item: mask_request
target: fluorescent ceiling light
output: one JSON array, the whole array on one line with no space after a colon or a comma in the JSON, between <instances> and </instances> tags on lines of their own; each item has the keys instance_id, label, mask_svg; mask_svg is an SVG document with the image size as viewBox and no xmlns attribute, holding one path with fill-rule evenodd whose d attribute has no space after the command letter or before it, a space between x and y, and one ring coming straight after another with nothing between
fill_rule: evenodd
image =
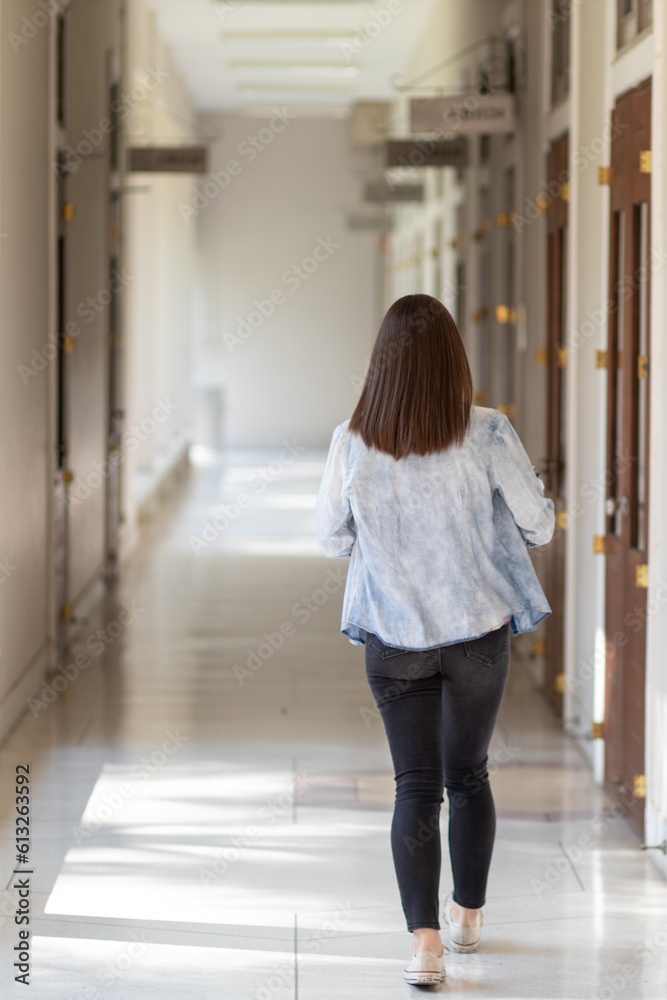
<instances>
[{"instance_id":1,"label":"fluorescent ceiling light","mask_svg":"<svg viewBox=\"0 0 667 1000\"><path fill-rule=\"evenodd\" d=\"M315 64L303 64L268 62L235 61L230 63L230 68L237 70L266 70L274 74L284 74L288 76L340 78L356 78L360 72L359 66L351 66Z\"/></svg>"},{"instance_id":2,"label":"fluorescent ceiling light","mask_svg":"<svg viewBox=\"0 0 667 1000\"><path fill-rule=\"evenodd\" d=\"M323 41L330 45L356 38L359 31L343 31L336 29L317 31L284 30L270 31L230 30L221 32L221 39L226 40L259 41L289 40L302 41Z\"/></svg>"},{"instance_id":3,"label":"fluorescent ceiling light","mask_svg":"<svg viewBox=\"0 0 667 1000\"><path fill-rule=\"evenodd\" d=\"M305 92L316 92L321 94L344 95L355 93L351 87L329 86L314 84L285 82L279 83L265 83L259 82L241 82L236 85L236 90L248 92L252 91L271 92L275 91L288 93Z\"/></svg>"},{"instance_id":4,"label":"fluorescent ceiling light","mask_svg":"<svg viewBox=\"0 0 667 1000\"><path fill-rule=\"evenodd\" d=\"M302 115L306 117L321 116L340 118L349 118L350 110L347 105L311 104L303 105L288 103L289 112L295 113L298 117ZM248 102L243 104L243 111L249 116L261 118L271 117L276 111L272 106L255 102Z\"/></svg>"}]
</instances>

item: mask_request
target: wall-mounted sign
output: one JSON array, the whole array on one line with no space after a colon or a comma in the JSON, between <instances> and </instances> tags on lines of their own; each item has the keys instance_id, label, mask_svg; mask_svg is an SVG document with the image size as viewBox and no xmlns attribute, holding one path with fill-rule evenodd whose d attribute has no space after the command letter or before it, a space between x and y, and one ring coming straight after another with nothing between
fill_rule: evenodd
<instances>
[{"instance_id":1,"label":"wall-mounted sign","mask_svg":"<svg viewBox=\"0 0 667 1000\"><path fill-rule=\"evenodd\" d=\"M424 202L424 184L391 184L383 178L367 182L364 191L364 201L374 203Z\"/></svg>"},{"instance_id":2,"label":"wall-mounted sign","mask_svg":"<svg viewBox=\"0 0 667 1000\"><path fill-rule=\"evenodd\" d=\"M392 139L387 141L385 149L385 167L442 167L447 166L462 167L468 165L468 143L465 137L450 140L434 139L415 140L411 139Z\"/></svg>"},{"instance_id":3,"label":"wall-mounted sign","mask_svg":"<svg viewBox=\"0 0 667 1000\"><path fill-rule=\"evenodd\" d=\"M456 132L460 134L503 133L516 131L514 95L507 93L497 94L469 94L464 96L446 97L413 98L410 103L411 127L412 133L419 134Z\"/></svg>"},{"instance_id":4,"label":"wall-mounted sign","mask_svg":"<svg viewBox=\"0 0 667 1000\"><path fill-rule=\"evenodd\" d=\"M392 107L389 101L365 101L356 103L353 107L350 119L350 128L352 145L358 148L378 146L382 144L391 130L391 123Z\"/></svg>"},{"instance_id":5,"label":"wall-mounted sign","mask_svg":"<svg viewBox=\"0 0 667 1000\"><path fill-rule=\"evenodd\" d=\"M170 172L193 173L206 173L208 169L208 148L203 146L161 147L133 147L129 149L129 172Z\"/></svg>"}]
</instances>

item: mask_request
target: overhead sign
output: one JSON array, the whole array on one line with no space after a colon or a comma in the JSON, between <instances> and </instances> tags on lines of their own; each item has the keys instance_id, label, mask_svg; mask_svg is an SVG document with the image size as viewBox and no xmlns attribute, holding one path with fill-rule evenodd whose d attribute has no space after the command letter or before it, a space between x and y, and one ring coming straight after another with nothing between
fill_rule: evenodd
<instances>
[{"instance_id":1,"label":"overhead sign","mask_svg":"<svg viewBox=\"0 0 667 1000\"><path fill-rule=\"evenodd\" d=\"M364 191L364 200L371 203L381 203L424 202L424 184L399 184L391 185L383 178L367 182Z\"/></svg>"},{"instance_id":2,"label":"overhead sign","mask_svg":"<svg viewBox=\"0 0 667 1000\"><path fill-rule=\"evenodd\" d=\"M442 167L446 166L461 167L468 165L468 140L464 137L449 140L435 139L416 140L412 139L392 139L387 141L385 149L385 167Z\"/></svg>"},{"instance_id":3,"label":"overhead sign","mask_svg":"<svg viewBox=\"0 0 667 1000\"><path fill-rule=\"evenodd\" d=\"M464 96L450 97L439 96L426 98L413 98L410 103L411 129L412 134L444 133L453 132L461 134L504 133L516 131L514 95L507 93L497 94L469 94Z\"/></svg>"},{"instance_id":4,"label":"overhead sign","mask_svg":"<svg viewBox=\"0 0 667 1000\"><path fill-rule=\"evenodd\" d=\"M132 172L170 172L193 173L206 173L208 169L208 149L204 146L197 146L165 147L152 146L148 147L130 147L129 152L129 165L128 169Z\"/></svg>"}]
</instances>

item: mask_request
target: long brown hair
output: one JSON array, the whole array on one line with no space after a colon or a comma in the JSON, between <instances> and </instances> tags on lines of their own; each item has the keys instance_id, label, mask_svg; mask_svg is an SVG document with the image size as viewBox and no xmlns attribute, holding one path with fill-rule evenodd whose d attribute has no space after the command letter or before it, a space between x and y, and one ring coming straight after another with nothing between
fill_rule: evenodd
<instances>
[{"instance_id":1,"label":"long brown hair","mask_svg":"<svg viewBox=\"0 0 667 1000\"><path fill-rule=\"evenodd\" d=\"M350 422L350 430L359 434L367 445L400 459L414 453L421 455L442 451L463 442L469 425L472 400L472 378L462 339L452 316L440 301L426 294L411 294L402 297L392 304L381 323L361 395Z\"/></svg>"}]
</instances>

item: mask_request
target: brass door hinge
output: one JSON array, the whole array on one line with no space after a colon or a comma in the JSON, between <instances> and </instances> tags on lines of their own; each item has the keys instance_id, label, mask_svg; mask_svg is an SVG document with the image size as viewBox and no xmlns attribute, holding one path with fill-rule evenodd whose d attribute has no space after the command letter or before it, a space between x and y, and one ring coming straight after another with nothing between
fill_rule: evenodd
<instances>
[{"instance_id":1,"label":"brass door hinge","mask_svg":"<svg viewBox=\"0 0 667 1000\"><path fill-rule=\"evenodd\" d=\"M473 318L474 322L479 323L486 319L488 315L489 311L487 307L482 307L473 314Z\"/></svg>"},{"instance_id":2,"label":"brass door hinge","mask_svg":"<svg viewBox=\"0 0 667 1000\"><path fill-rule=\"evenodd\" d=\"M513 324L516 322L516 311L514 307L510 307L506 305L500 305L496 307L496 320L500 325Z\"/></svg>"},{"instance_id":3,"label":"brass door hinge","mask_svg":"<svg viewBox=\"0 0 667 1000\"><path fill-rule=\"evenodd\" d=\"M511 420L513 420L515 415L515 406L512 402L508 404L502 404L498 405L497 409Z\"/></svg>"},{"instance_id":4,"label":"brass door hinge","mask_svg":"<svg viewBox=\"0 0 667 1000\"><path fill-rule=\"evenodd\" d=\"M643 356L639 355L637 361L637 374L638 378L647 378L649 374L649 359L647 356Z\"/></svg>"},{"instance_id":5,"label":"brass door hinge","mask_svg":"<svg viewBox=\"0 0 667 1000\"><path fill-rule=\"evenodd\" d=\"M569 513L564 510L558 513L556 519L556 523L558 527L562 530L567 530L569 523Z\"/></svg>"},{"instance_id":6,"label":"brass door hinge","mask_svg":"<svg viewBox=\"0 0 667 1000\"><path fill-rule=\"evenodd\" d=\"M605 535L597 535L593 537L593 554L605 554L607 551L607 543Z\"/></svg>"},{"instance_id":7,"label":"brass door hinge","mask_svg":"<svg viewBox=\"0 0 667 1000\"><path fill-rule=\"evenodd\" d=\"M604 369L608 368L609 364L609 350L596 350L595 355L595 367L598 369Z\"/></svg>"},{"instance_id":8,"label":"brass door hinge","mask_svg":"<svg viewBox=\"0 0 667 1000\"><path fill-rule=\"evenodd\" d=\"M561 197L564 202L569 202L570 198L570 183L564 183L561 188Z\"/></svg>"},{"instance_id":9,"label":"brass door hinge","mask_svg":"<svg viewBox=\"0 0 667 1000\"><path fill-rule=\"evenodd\" d=\"M545 348L541 348L536 351L536 361L537 365L542 366L547 366L549 361L549 350Z\"/></svg>"},{"instance_id":10,"label":"brass door hinge","mask_svg":"<svg viewBox=\"0 0 667 1000\"><path fill-rule=\"evenodd\" d=\"M591 739L604 739L604 722L599 721L597 722L593 722L592 724Z\"/></svg>"},{"instance_id":11,"label":"brass door hinge","mask_svg":"<svg viewBox=\"0 0 667 1000\"><path fill-rule=\"evenodd\" d=\"M73 482L74 478L74 472L70 469L66 469L63 474L63 480L65 483L69 483Z\"/></svg>"},{"instance_id":12,"label":"brass door hinge","mask_svg":"<svg viewBox=\"0 0 667 1000\"><path fill-rule=\"evenodd\" d=\"M72 619L72 613L73 609L71 604L64 604L61 609L61 615L64 620L68 621Z\"/></svg>"},{"instance_id":13,"label":"brass door hinge","mask_svg":"<svg viewBox=\"0 0 667 1000\"><path fill-rule=\"evenodd\" d=\"M644 589L648 588L649 568L648 564L641 564L636 567L636 587Z\"/></svg>"},{"instance_id":14,"label":"brass door hinge","mask_svg":"<svg viewBox=\"0 0 667 1000\"><path fill-rule=\"evenodd\" d=\"M633 782L633 793L636 798L646 798L647 791L646 790L646 778L644 774L639 775L634 775Z\"/></svg>"},{"instance_id":15,"label":"brass door hinge","mask_svg":"<svg viewBox=\"0 0 667 1000\"><path fill-rule=\"evenodd\" d=\"M603 186L610 186L612 179L612 170L611 166L603 166L598 168L598 185Z\"/></svg>"},{"instance_id":16,"label":"brass door hinge","mask_svg":"<svg viewBox=\"0 0 667 1000\"><path fill-rule=\"evenodd\" d=\"M547 651L547 643L546 639L542 638L538 638L534 640L533 653L537 656L542 656L546 655Z\"/></svg>"},{"instance_id":17,"label":"brass door hinge","mask_svg":"<svg viewBox=\"0 0 667 1000\"><path fill-rule=\"evenodd\" d=\"M474 403L477 405L484 406L489 403L489 393L481 391L477 391L474 396Z\"/></svg>"},{"instance_id":18,"label":"brass door hinge","mask_svg":"<svg viewBox=\"0 0 667 1000\"><path fill-rule=\"evenodd\" d=\"M569 358L568 348L558 348L558 358L559 368L564 368L568 366Z\"/></svg>"},{"instance_id":19,"label":"brass door hinge","mask_svg":"<svg viewBox=\"0 0 667 1000\"><path fill-rule=\"evenodd\" d=\"M554 679L554 690L558 693L564 693L565 689L565 673L559 673Z\"/></svg>"},{"instance_id":20,"label":"brass door hinge","mask_svg":"<svg viewBox=\"0 0 667 1000\"><path fill-rule=\"evenodd\" d=\"M652 150L645 150L640 152L639 157L639 172L645 174L651 174L652 170Z\"/></svg>"},{"instance_id":21,"label":"brass door hinge","mask_svg":"<svg viewBox=\"0 0 667 1000\"><path fill-rule=\"evenodd\" d=\"M63 338L63 350L67 353L71 353L74 348L74 338L70 335L65 335Z\"/></svg>"},{"instance_id":22,"label":"brass door hinge","mask_svg":"<svg viewBox=\"0 0 667 1000\"><path fill-rule=\"evenodd\" d=\"M496 223L499 228L511 228L515 226L516 222L516 213L513 211L503 213L499 213L496 218Z\"/></svg>"},{"instance_id":23,"label":"brass door hinge","mask_svg":"<svg viewBox=\"0 0 667 1000\"><path fill-rule=\"evenodd\" d=\"M70 221L74 219L75 215L75 206L71 203L66 203L63 209L63 215L64 221Z\"/></svg>"},{"instance_id":24,"label":"brass door hinge","mask_svg":"<svg viewBox=\"0 0 667 1000\"><path fill-rule=\"evenodd\" d=\"M547 213L551 199L546 196L542 195L536 199L536 204L539 214L543 215Z\"/></svg>"}]
</instances>

